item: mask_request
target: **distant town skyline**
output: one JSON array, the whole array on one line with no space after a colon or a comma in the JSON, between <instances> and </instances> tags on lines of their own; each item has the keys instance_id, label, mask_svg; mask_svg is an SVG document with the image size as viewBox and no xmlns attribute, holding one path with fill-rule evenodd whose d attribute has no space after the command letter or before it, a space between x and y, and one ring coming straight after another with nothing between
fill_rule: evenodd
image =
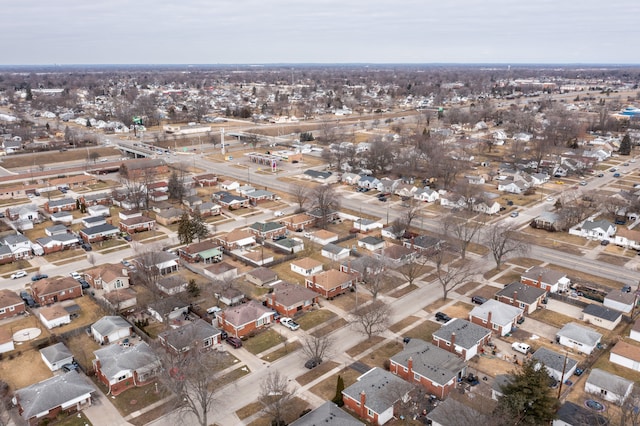
<instances>
[{"instance_id":1,"label":"distant town skyline","mask_svg":"<svg viewBox=\"0 0 640 426\"><path fill-rule=\"evenodd\" d=\"M566 64L640 64L640 49L635 48L640 32L637 19L640 14L640 2L633 0L583 0L579 2L563 0L455 0L438 2L425 0L313 0L305 2L290 0L218 0L211 2L200 0L183 0L179 2L152 0L98 2L21 0L3 4L3 22L0 33L3 43L0 65L133 64L240 64L303 63L435 63Z\"/></svg>"}]
</instances>

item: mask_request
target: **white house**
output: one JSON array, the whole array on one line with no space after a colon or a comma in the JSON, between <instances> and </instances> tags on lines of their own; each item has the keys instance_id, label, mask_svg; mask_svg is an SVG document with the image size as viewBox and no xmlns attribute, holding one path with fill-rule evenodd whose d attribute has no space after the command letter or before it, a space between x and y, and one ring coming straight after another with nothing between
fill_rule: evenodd
<instances>
[{"instance_id":1,"label":"white house","mask_svg":"<svg viewBox=\"0 0 640 426\"><path fill-rule=\"evenodd\" d=\"M63 365L68 364L73 362L73 356L71 352L64 344L60 342L50 346L48 346L40 350L41 357L44 362L51 371L56 371L60 369Z\"/></svg>"},{"instance_id":2,"label":"white house","mask_svg":"<svg viewBox=\"0 0 640 426\"><path fill-rule=\"evenodd\" d=\"M519 194L525 191L529 188L529 184L523 181L504 180L506 181L499 181L498 186L498 190L504 192L516 194Z\"/></svg>"},{"instance_id":3,"label":"white house","mask_svg":"<svg viewBox=\"0 0 640 426\"><path fill-rule=\"evenodd\" d=\"M592 394L594 394L607 401L612 402L618 405L622 405L633 389L633 381L621 377L597 368L595 368L590 373L585 383L585 392Z\"/></svg>"},{"instance_id":4,"label":"white house","mask_svg":"<svg viewBox=\"0 0 640 426\"><path fill-rule=\"evenodd\" d=\"M438 200L440 196L438 192L433 190L429 188L423 188L418 190L413 194L413 198L420 201L429 202L434 202Z\"/></svg>"},{"instance_id":5,"label":"white house","mask_svg":"<svg viewBox=\"0 0 640 426\"><path fill-rule=\"evenodd\" d=\"M325 245L337 241L339 237L337 233L332 232L325 230L319 230L310 235L310 240L320 245Z\"/></svg>"},{"instance_id":6,"label":"white house","mask_svg":"<svg viewBox=\"0 0 640 426\"><path fill-rule=\"evenodd\" d=\"M337 261L345 259L349 257L350 250L344 247L331 243L329 243L322 247L321 251L321 255L334 261Z\"/></svg>"},{"instance_id":7,"label":"white house","mask_svg":"<svg viewBox=\"0 0 640 426\"><path fill-rule=\"evenodd\" d=\"M221 189L224 190L228 191L235 190L240 187L240 184L236 181L232 181L226 180L220 184Z\"/></svg>"},{"instance_id":8,"label":"white house","mask_svg":"<svg viewBox=\"0 0 640 426\"><path fill-rule=\"evenodd\" d=\"M307 257L302 259L294 260L290 265L290 269L294 272L301 275L306 276L312 276L318 274L323 271L323 263L311 258Z\"/></svg>"},{"instance_id":9,"label":"white house","mask_svg":"<svg viewBox=\"0 0 640 426\"><path fill-rule=\"evenodd\" d=\"M640 342L640 319L636 320L631 330L630 329L630 333L629 337L634 340Z\"/></svg>"},{"instance_id":10,"label":"white house","mask_svg":"<svg viewBox=\"0 0 640 426\"><path fill-rule=\"evenodd\" d=\"M55 304L50 306L46 307L40 309L39 316L42 323L49 329L50 329L70 323L71 319L70 315L60 304Z\"/></svg>"},{"instance_id":11,"label":"white house","mask_svg":"<svg viewBox=\"0 0 640 426\"><path fill-rule=\"evenodd\" d=\"M624 341L619 341L611 350L609 360L614 363L636 371L640 372L640 347L631 344Z\"/></svg>"},{"instance_id":12,"label":"white house","mask_svg":"<svg viewBox=\"0 0 640 426\"><path fill-rule=\"evenodd\" d=\"M368 219L359 218L353 222L353 227L358 230L362 232L369 232L376 229L382 229L383 225L376 221Z\"/></svg>"},{"instance_id":13,"label":"white house","mask_svg":"<svg viewBox=\"0 0 640 426\"><path fill-rule=\"evenodd\" d=\"M113 343L130 336L132 328L130 324L120 316L105 316L94 323L91 327L91 333L94 339L101 344Z\"/></svg>"},{"instance_id":14,"label":"white house","mask_svg":"<svg viewBox=\"0 0 640 426\"><path fill-rule=\"evenodd\" d=\"M588 355L592 353L600 342L603 335L587 327L582 326L575 323L568 323L556 333L556 341L560 344Z\"/></svg>"},{"instance_id":15,"label":"white house","mask_svg":"<svg viewBox=\"0 0 640 426\"><path fill-rule=\"evenodd\" d=\"M626 313L630 313L632 310L636 301L636 297L635 293L629 292L624 292L618 289L616 289L611 291L605 296L603 304L606 307L619 311Z\"/></svg>"},{"instance_id":16,"label":"white house","mask_svg":"<svg viewBox=\"0 0 640 426\"><path fill-rule=\"evenodd\" d=\"M493 203L489 202L481 202L473 205L473 211L480 213L491 215L499 213L500 209L500 204L494 201Z\"/></svg>"},{"instance_id":17,"label":"white house","mask_svg":"<svg viewBox=\"0 0 640 426\"><path fill-rule=\"evenodd\" d=\"M617 228L615 237L613 241L616 245L626 248L637 250L640 250L640 231L633 229L629 229L622 227L618 229Z\"/></svg>"},{"instance_id":18,"label":"white house","mask_svg":"<svg viewBox=\"0 0 640 426\"><path fill-rule=\"evenodd\" d=\"M587 220L580 226L574 227L569 230L570 235L577 235L582 237L601 241L604 240L611 240L616 232L616 227L607 220L601 220L595 221L591 220Z\"/></svg>"},{"instance_id":19,"label":"white house","mask_svg":"<svg viewBox=\"0 0 640 426\"><path fill-rule=\"evenodd\" d=\"M583 310L583 321L612 331L620 322L622 317L622 312L597 304L593 303L586 306Z\"/></svg>"},{"instance_id":20,"label":"white house","mask_svg":"<svg viewBox=\"0 0 640 426\"><path fill-rule=\"evenodd\" d=\"M578 362L575 360L566 356L566 354L561 354L550 350L544 347L540 347L532 356L533 360L537 361L536 365L536 369L539 369L543 363L549 375L555 379L563 382L572 376L577 368Z\"/></svg>"}]
</instances>

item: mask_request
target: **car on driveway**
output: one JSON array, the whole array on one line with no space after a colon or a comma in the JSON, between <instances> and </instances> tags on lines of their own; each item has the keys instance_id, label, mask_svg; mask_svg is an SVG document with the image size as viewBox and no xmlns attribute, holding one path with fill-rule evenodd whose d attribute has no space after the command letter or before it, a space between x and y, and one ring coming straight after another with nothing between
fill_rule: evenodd
<instances>
[{"instance_id":1,"label":"car on driveway","mask_svg":"<svg viewBox=\"0 0 640 426\"><path fill-rule=\"evenodd\" d=\"M31 277L31 281L38 281L42 279L48 278L48 276L47 274L43 274L37 273L39 274L36 274Z\"/></svg>"},{"instance_id":2,"label":"car on driveway","mask_svg":"<svg viewBox=\"0 0 640 426\"><path fill-rule=\"evenodd\" d=\"M471 299L473 303L478 304L482 304L486 302L487 300L485 297L474 295Z\"/></svg>"},{"instance_id":3,"label":"car on driveway","mask_svg":"<svg viewBox=\"0 0 640 426\"><path fill-rule=\"evenodd\" d=\"M583 180L584 181L580 181L579 184L581 186L586 186L587 184L587 182Z\"/></svg>"},{"instance_id":4,"label":"car on driveway","mask_svg":"<svg viewBox=\"0 0 640 426\"><path fill-rule=\"evenodd\" d=\"M284 213L281 211L275 211L274 213L274 217L279 217L284 216Z\"/></svg>"},{"instance_id":5,"label":"car on driveway","mask_svg":"<svg viewBox=\"0 0 640 426\"><path fill-rule=\"evenodd\" d=\"M81 285L83 290L84 288L85 290L90 288L90 284L84 279L78 279L78 281Z\"/></svg>"},{"instance_id":6,"label":"car on driveway","mask_svg":"<svg viewBox=\"0 0 640 426\"><path fill-rule=\"evenodd\" d=\"M519 216L519 212L515 211L511 213L510 216L510 217L514 218Z\"/></svg>"},{"instance_id":7,"label":"car on driveway","mask_svg":"<svg viewBox=\"0 0 640 426\"><path fill-rule=\"evenodd\" d=\"M35 307L36 305L35 301L31 295L26 291L22 290L24 291L20 291L20 296L22 300L26 303L28 307Z\"/></svg>"},{"instance_id":8,"label":"car on driveway","mask_svg":"<svg viewBox=\"0 0 640 426\"><path fill-rule=\"evenodd\" d=\"M82 275L81 275L77 272L74 271L69 274L73 279L77 280L82 279Z\"/></svg>"},{"instance_id":9,"label":"car on driveway","mask_svg":"<svg viewBox=\"0 0 640 426\"><path fill-rule=\"evenodd\" d=\"M226 341L229 344L234 348L238 348L242 347L242 340L239 338L232 336L227 336Z\"/></svg>"},{"instance_id":10,"label":"car on driveway","mask_svg":"<svg viewBox=\"0 0 640 426\"><path fill-rule=\"evenodd\" d=\"M73 363L68 363L61 366L63 372L77 371L79 368L78 364L75 362L71 362Z\"/></svg>"},{"instance_id":11,"label":"car on driveway","mask_svg":"<svg viewBox=\"0 0 640 426\"><path fill-rule=\"evenodd\" d=\"M608 240L602 240L600 244L600 245L605 246L606 246L611 242Z\"/></svg>"},{"instance_id":12,"label":"car on driveway","mask_svg":"<svg viewBox=\"0 0 640 426\"><path fill-rule=\"evenodd\" d=\"M92 246L88 243L83 243L82 245L81 243L81 247L86 251L92 251Z\"/></svg>"},{"instance_id":13,"label":"car on driveway","mask_svg":"<svg viewBox=\"0 0 640 426\"><path fill-rule=\"evenodd\" d=\"M305 364L305 367L308 369L312 369L316 367L321 364L322 361L321 358L312 358L308 360Z\"/></svg>"},{"instance_id":14,"label":"car on driveway","mask_svg":"<svg viewBox=\"0 0 640 426\"><path fill-rule=\"evenodd\" d=\"M435 317L437 321L447 322L451 320L451 317L450 317L446 314L442 312L436 312Z\"/></svg>"},{"instance_id":15,"label":"car on driveway","mask_svg":"<svg viewBox=\"0 0 640 426\"><path fill-rule=\"evenodd\" d=\"M617 178L621 177L621 174L616 172L617 173L614 173L613 177Z\"/></svg>"},{"instance_id":16,"label":"car on driveway","mask_svg":"<svg viewBox=\"0 0 640 426\"><path fill-rule=\"evenodd\" d=\"M513 350L521 353L526 354L531 350L531 346L525 343L519 342L515 342L511 345Z\"/></svg>"},{"instance_id":17,"label":"car on driveway","mask_svg":"<svg viewBox=\"0 0 640 426\"><path fill-rule=\"evenodd\" d=\"M301 326L292 319L287 317L282 317L280 320L280 324L281 324L290 329L293 331L297 330Z\"/></svg>"},{"instance_id":18,"label":"car on driveway","mask_svg":"<svg viewBox=\"0 0 640 426\"><path fill-rule=\"evenodd\" d=\"M20 270L18 271L17 271L12 274L11 275L11 279L16 279L24 277L28 276L27 275L27 274L24 270Z\"/></svg>"}]
</instances>

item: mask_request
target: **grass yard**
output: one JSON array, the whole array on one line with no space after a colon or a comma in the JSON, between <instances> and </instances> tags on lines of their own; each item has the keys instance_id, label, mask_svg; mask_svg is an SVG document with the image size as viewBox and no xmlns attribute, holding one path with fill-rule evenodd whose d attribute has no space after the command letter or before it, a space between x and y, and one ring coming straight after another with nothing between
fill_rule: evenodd
<instances>
[{"instance_id":1,"label":"grass yard","mask_svg":"<svg viewBox=\"0 0 640 426\"><path fill-rule=\"evenodd\" d=\"M361 374L357 371L350 368L346 368L318 383L309 389L323 400L331 400L335 395L338 375L341 376L344 382L345 388L353 384Z\"/></svg>"},{"instance_id":2,"label":"grass yard","mask_svg":"<svg viewBox=\"0 0 640 426\"><path fill-rule=\"evenodd\" d=\"M302 386L304 386L318 378L322 376L333 369L339 366L339 364L333 361L325 361L318 366L311 370L299 376L294 379ZM334 390L335 393L335 387Z\"/></svg>"},{"instance_id":3,"label":"grass yard","mask_svg":"<svg viewBox=\"0 0 640 426\"><path fill-rule=\"evenodd\" d=\"M414 316L409 316L400 321L396 323L391 325L389 328L389 330L395 333L397 333L409 326L422 320L418 317Z\"/></svg>"},{"instance_id":4,"label":"grass yard","mask_svg":"<svg viewBox=\"0 0 640 426\"><path fill-rule=\"evenodd\" d=\"M372 336L371 338L364 341L348 349L346 352L348 355L355 358L357 356L370 348L383 341L384 341L384 338L380 336Z\"/></svg>"},{"instance_id":5,"label":"grass yard","mask_svg":"<svg viewBox=\"0 0 640 426\"><path fill-rule=\"evenodd\" d=\"M511 264L520 266L526 269L533 266L540 266L544 263L536 259L519 257L520 258L515 258L509 259L509 263Z\"/></svg>"},{"instance_id":6,"label":"grass yard","mask_svg":"<svg viewBox=\"0 0 640 426\"><path fill-rule=\"evenodd\" d=\"M116 407L123 417L150 405L168 396L167 390L166 392L160 384L158 384L159 393L155 393L156 386L152 383L151 383L144 386L131 388L116 396L108 396L115 407ZM105 389L104 385L100 384L99 386L101 390Z\"/></svg>"},{"instance_id":7,"label":"grass yard","mask_svg":"<svg viewBox=\"0 0 640 426\"><path fill-rule=\"evenodd\" d=\"M293 342L287 342L281 347L273 351L269 352L261 357L262 360L270 362L273 362L291 353L296 351L302 347L302 344L298 341Z\"/></svg>"},{"instance_id":8,"label":"grass yard","mask_svg":"<svg viewBox=\"0 0 640 426\"><path fill-rule=\"evenodd\" d=\"M539 309L532 313L530 316L535 319L553 326L558 328L562 328L566 324L571 322L575 322L575 319L569 316L547 309Z\"/></svg>"},{"instance_id":9,"label":"grass yard","mask_svg":"<svg viewBox=\"0 0 640 426\"><path fill-rule=\"evenodd\" d=\"M453 318L468 318L468 314L474 307L474 305L460 301L459 301L454 304L444 309L444 312Z\"/></svg>"},{"instance_id":10,"label":"grass yard","mask_svg":"<svg viewBox=\"0 0 640 426\"><path fill-rule=\"evenodd\" d=\"M355 308L356 304L356 292L348 292L339 296L330 302L328 303L333 303L337 307L341 309L346 312L351 311ZM368 302L372 298L370 294L361 292L357 292L357 300L358 304L362 304Z\"/></svg>"},{"instance_id":11,"label":"grass yard","mask_svg":"<svg viewBox=\"0 0 640 426\"><path fill-rule=\"evenodd\" d=\"M434 313L442 307L442 306L451 301L451 299L447 298L448 299L444 300L440 298L435 301L429 305L428 305L423 309L428 313Z\"/></svg>"},{"instance_id":12,"label":"grass yard","mask_svg":"<svg viewBox=\"0 0 640 426\"><path fill-rule=\"evenodd\" d=\"M308 330L333 318L337 315L333 312L328 310L321 309L319 310L311 311L306 313L300 317L296 318L296 322L300 325L301 329Z\"/></svg>"},{"instance_id":13,"label":"grass yard","mask_svg":"<svg viewBox=\"0 0 640 426\"><path fill-rule=\"evenodd\" d=\"M288 424L299 418L301 413L309 407L309 403L297 397L293 397L288 403L284 415L284 424ZM260 417L249 424L251 426L272 426L272 419L268 417Z\"/></svg>"},{"instance_id":14,"label":"grass yard","mask_svg":"<svg viewBox=\"0 0 640 426\"><path fill-rule=\"evenodd\" d=\"M54 422L54 426L91 426L92 424L83 412L79 412L70 415L60 420Z\"/></svg>"},{"instance_id":15,"label":"grass yard","mask_svg":"<svg viewBox=\"0 0 640 426\"><path fill-rule=\"evenodd\" d=\"M37 349L21 350L18 345L17 350L10 354L4 354L0 366L0 377L10 386L13 391L17 390L49 378L53 376L53 374L42 360L40 353Z\"/></svg>"},{"instance_id":16,"label":"grass yard","mask_svg":"<svg viewBox=\"0 0 640 426\"><path fill-rule=\"evenodd\" d=\"M599 284L610 288L617 289L622 289L623 283L613 279L609 279L588 274L574 269L562 267L554 264L550 264L546 267L566 273L572 282L586 282Z\"/></svg>"},{"instance_id":17,"label":"grass yard","mask_svg":"<svg viewBox=\"0 0 640 426\"><path fill-rule=\"evenodd\" d=\"M82 332L68 339L65 343L69 349L74 354L74 358L86 372L93 370L92 361L94 358L93 352L98 349L100 349L100 345L91 337L84 332Z\"/></svg>"},{"instance_id":18,"label":"grass yard","mask_svg":"<svg viewBox=\"0 0 640 426\"><path fill-rule=\"evenodd\" d=\"M510 270L494 280L492 280L501 284L509 284L513 282L517 282L520 281L520 278L523 271L515 270L516 269L512 269Z\"/></svg>"},{"instance_id":19,"label":"grass yard","mask_svg":"<svg viewBox=\"0 0 640 426\"><path fill-rule=\"evenodd\" d=\"M421 339L427 342L431 342L433 333L440 329L441 326L442 325L436 322L427 320L413 328L407 331L405 334L406 337L417 338Z\"/></svg>"},{"instance_id":20,"label":"grass yard","mask_svg":"<svg viewBox=\"0 0 640 426\"><path fill-rule=\"evenodd\" d=\"M212 383L212 386L219 388L231 383L250 373L249 368L243 365L233 370L228 373L216 378L215 382Z\"/></svg>"},{"instance_id":21,"label":"grass yard","mask_svg":"<svg viewBox=\"0 0 640 426\"><path fill-rule=\"evenodd\" d=\"M402 288L395 291L389 294L387 295L395 298L399 298L406 295L415 290L418 288L415 284L410 284L412 285L407 285Z\"/></svg>"},{"instance_id":22,"label":"grass yard","mask_svg":"<svg viewBox=\"0 0 640 426\"><path fill-rule=\"evenodd\" d=\"M127 422L136 426L143 426L167 414L171 407L171 403L168 404L159 406L140 415L129 420Z\"/></svg>"},{"instance_id":23,"label":"grass yard","mask_svg":"<svg viewBox=\"0 0 640 426\"><path fill-rule=\"evenodd\" d=\"M391 339L379 348L367 355L358 360L372 367L378 367L384 369L385 367L385 362L389 360L393 356L402 351L403 347L403 344L400 339L391 341Z\"/></svg>"},{"instance_id":24,"label":"grass yard","mask_svg":"<svg viewBox=\"0 0 640 426\"><path fill-rule=\"evenodd\" d=\"M614 265L619 266L624 266L629 260L628 258L618 255L609 254L605 253L601 253L597 256L597 260L605 263Z\"/></svg>"},{"instance_id":25,"label":"grass yard","mask_svg":"<svg viewBox=\"0 0 640 426\"><path fill-rule=\"evenodd\" d=\"M243 420L261 411L264 407L262 403L258 401L255 401L243 407L235 412L239 419Z\"/></svg>"},{"instance_id":26,"label":"grass yard","mask_svg":"<svg viewBox=\"0 0 640 426\"><path fill-rule=\"evenodd\" d=\"M243 342L243 347L253 354L256 355L265 351L287 340L279 333L273 329L269 329L262 332L255 336L251 337L247 340Z\"/></svg>"},{"instance_id":27,"label":"grass yard","mask_svg":"<svg viewBox=\"0 0 640 426\"><path fill-rule=\"evenodd\" d=\"M325 326L320 328L312 333L311 334L315 337L321 337L326 335L330 333L347 325L347 321L343 318L339 318L338 320L334 321L329 324Z\"/></svg>"}]
</instances>

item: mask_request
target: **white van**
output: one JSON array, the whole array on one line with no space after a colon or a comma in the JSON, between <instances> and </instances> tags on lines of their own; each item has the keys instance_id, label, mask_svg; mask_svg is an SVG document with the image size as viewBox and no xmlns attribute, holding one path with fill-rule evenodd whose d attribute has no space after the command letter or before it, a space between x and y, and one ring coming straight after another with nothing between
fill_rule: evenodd
<instances>
[{"instance_id":1,"label":"white van","mask_svg":"<svg viewBox=\"0 0 640 426\"><path fill-rule=\"evenodd\" d=\"M528 354L531 349L530 345L529 345L525 343L518 342L514 342L512 345L512 349L516 351L524 354Z\"/></svg>"}]
</instances>

